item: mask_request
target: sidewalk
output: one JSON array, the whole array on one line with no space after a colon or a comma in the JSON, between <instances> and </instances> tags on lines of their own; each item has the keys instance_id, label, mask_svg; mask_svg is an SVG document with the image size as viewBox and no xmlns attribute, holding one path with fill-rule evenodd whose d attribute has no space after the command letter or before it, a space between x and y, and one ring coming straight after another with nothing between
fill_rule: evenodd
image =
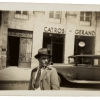
<instances>
[{"instance_id":1,"label":"sidewalk","mask_svg":"<svg viewBox=\"0 0 100 100\"><path fill-rule=\"evenodd\" d=\"M31 70L32 69L26 68L20 68L13 66L15 67L10 67L0 70L0 81L29 81L30 80Z\"/></svg>"}]
</instances>

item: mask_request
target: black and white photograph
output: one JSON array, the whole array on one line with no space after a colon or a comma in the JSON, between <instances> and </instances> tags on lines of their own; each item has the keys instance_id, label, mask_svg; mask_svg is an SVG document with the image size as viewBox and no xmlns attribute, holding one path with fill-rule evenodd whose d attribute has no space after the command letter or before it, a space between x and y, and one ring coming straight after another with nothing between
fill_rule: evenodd
<instances>
[{"instance_id":1,"label":"black and white photograph","mask_svg":"<svg viewBox=\"0 0 100 100\"><path fill-rule=\"evenodd\" d=\"M45 5L41 4L42 6L36 10L32 9L32 5L29 5L30 9L27 8L25 4L26 9L13 9L13 7L9 9L0 9L0 91L12 91L10 92L17 91L31 91L31 96L33 92L48 91L50 92L55 91L66 92L70 91L74 92L78 90L79 94L81 90L83 92L87 91L89 92L96 91L96 92L100 91L100 9L99 5L98 7L99 9L94 10L95 6L92 11L91 6L88 10L84 9L80 10L78 6L72 6L72 10L69 10L70 4L67 9L64 4L64 9L62 9L52 6L52 5L44 7L46 9L40 9ZM63 4L60 6L63 8ZM85 8L85 5L82 7ZM36 8L39 6L35 6ZM18 8L18 3L17 6ZM53 8L54 7L54 11Z\"/></svg>"}]
</instances>

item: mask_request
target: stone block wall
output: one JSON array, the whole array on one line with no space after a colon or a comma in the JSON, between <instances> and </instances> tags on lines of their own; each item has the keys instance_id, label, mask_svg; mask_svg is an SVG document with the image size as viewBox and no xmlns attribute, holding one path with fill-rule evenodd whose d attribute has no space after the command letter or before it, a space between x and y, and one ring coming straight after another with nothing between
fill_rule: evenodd
<instances>
[{"instance_id":1,"label":"stone block wall","mask_svg":"<svg viewBox=\"0 0 100 100\"><path fill-rule=\"evenodd\" d=\"M9 11L2 11L2 18L1 31L1 38L2 42L1 55L1 64L2 68L6 68L6 62L7 54L6 56L7 50L7 40L8 26L8 21Z\"/></svg>"}]
</instances>

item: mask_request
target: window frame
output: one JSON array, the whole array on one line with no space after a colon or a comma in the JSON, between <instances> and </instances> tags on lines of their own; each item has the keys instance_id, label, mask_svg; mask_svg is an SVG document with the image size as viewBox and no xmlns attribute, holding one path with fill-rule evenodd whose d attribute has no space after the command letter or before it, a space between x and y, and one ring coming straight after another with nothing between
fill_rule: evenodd
<instances>
[{"instance_id":1,"label":"window frame","mask_svg":"<svg viewBox=\"0 0 100 100\"><path fill-rule=\"evenodd\" d=\"M92 16L92 12L91 11L87 12L84 12L85 11L81 12L80 11L80 25L86 25L91 26ZM88 17L89 20L87 20ZM89 15L87 14L90 13ZM83 17L83 20L81 20L82 19ZM83 16L82 14L83 13Z\"/></svg>"},{"instance_id":2,"label":"window frame","mask_svg":"<svg viewBox=\"0 0 100 100\"><path fill-rule=\"evenodd\" d=\"M62 13L60 10L58 14L57 12L59 11L49 11L49 22L59 23L60 24L61 23L61 19ZM59 14L60 18L56 18L56 15ZM50 13L51 15L53 12L53 17L50 17Z\"/></svg>"},{"instance_id":3,"label":"window frame","mask_svg":"<svg viewBox=\"0 0 100 100\"><path fill-rule=\"evenodd\" d=\"M29 17L28 11L16 11L15 10L15 18L18 19L28 19ZM16 12L20 12L18 13L16 13ZM24 13L26 12L26 14Z\"/></svg>"}]
</instances>

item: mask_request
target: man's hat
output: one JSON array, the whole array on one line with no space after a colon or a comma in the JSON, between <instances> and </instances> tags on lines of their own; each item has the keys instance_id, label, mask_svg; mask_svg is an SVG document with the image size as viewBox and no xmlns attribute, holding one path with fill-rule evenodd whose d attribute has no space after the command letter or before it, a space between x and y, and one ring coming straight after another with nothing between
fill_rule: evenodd
<instances>
[{"instance_id":1,"label":"man's hat","mask_svg":"<svg viewBox=\"0 0 100 100\"><path fill-rule=\"evenodd\" d=\"M41 55L45 55L51 57L52 55L51 56L46 48L42 48L38 50L38 54L37 54L34 56L37 60Z\"/></svg>"}]
</instances>

